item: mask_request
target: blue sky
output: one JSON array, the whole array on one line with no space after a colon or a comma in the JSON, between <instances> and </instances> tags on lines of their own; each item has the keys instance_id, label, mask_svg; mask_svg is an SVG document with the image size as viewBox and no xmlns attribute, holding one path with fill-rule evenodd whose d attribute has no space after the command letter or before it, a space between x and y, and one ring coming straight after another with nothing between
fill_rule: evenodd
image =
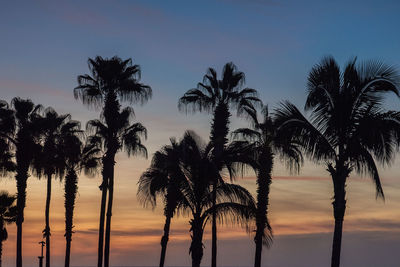
<instances>
[{"instance_id":1,"label":"blue sky","mask_svg":"<svg viewBox=\"0 0 400 267\"><path fill-rule=\"evenodd\" d=\"M177 100L185 91L196 86L209 67L215 67L219 74L225 62L233 61L246 75L246 86L258 89L264 102L273 107L281 100L290 100L302 108L306 95L306 80L308 72L323 56L333 55L342 66L351 58L357 56L359 60L378 59L400 67L400 1L286 1L270 0L158 1L0 1L0 98L8 100L15 96L28 97L45 106L54 106L59 113L71 113L73 118L83 121L98 117L98 111L89 110L73 98L72 90L76 85L76 76L88 72L87 59L99 55L106 57L117 55L123 58L131 57L142 68L142 82L152 86L154 98L143 107L135 107L137 119L145 124L149 131L147 146L151 155L172 136L181 136L186 129L192 129L208 138L210 116L205 114L186 115L177 111ZM376 251L389 267L399 259L390 258L393 246L400 250L400 240L393 238L393 233L398 236L400 222L390 214L398 215L398 207L388 198L383 210L381 201L375 202L373 187L369 180L351 184L353 207L357 207L356 212L349 208L348 239L344 239L344 266L365 266L373 261L373 257L351 257L359 253ZM329 260L330 236L324 229L331 229L331 216L329 179L321 181L294 181L305 198L309 193L309 207L318 206L318 214L301 213L304 226L315 230L303 232L298 229L287 231L277 215L272 215L277 227L275 244L267 256L275 266L292 266L303 261L312 266L322 266ZM271 208L287 221L296 220L289 214L295 214L299 199L292 195L292 185L278 180L276 190L291 194L288 203L274 192ZM148 161L140 160L131 165L121 153L121 166L116 168L121 177L119 190L130 196L122 186L136 186L137 177L148 165ZM220 251L225 251L234 246L245 246L251 255L239 254L241 264L252 265L251 239L244 235L234 242L223 238L221 242L227 246ZM400 194L400 183L393 179L400 169L397 164L384 172L384 178L390 176L392 180L384 181L393 197ZM181 243L172 243L168 264L188 264L188 258L174 261L174 257L187 248L188 239ZM123 265L131 260L130 255L140 255L141 250L121 252L116 249L114 262ZM326 176L325 169L308 163L302 171L303 176ZM355 224L365 219L371 224L367 231L385 231L380 237L370 236L363 229L358 229ZM99 180L85 180L81 186L83 200L91 188L97 188ZM381 221L371 223L375 216L364 211L371 207L382 213ZM225 256L220 260L226 265L235 265L236 259ZM136 262L146 265L158 263L144 256ZM398 99L390 98L387 107L399 109ZM159 230L163 221L149 210L146 220L160 220ZM99 195L87 201L96 212ZM15 188L13 180L0 183L11 191ZM285 176L287 172L277 163L275 173ZM294 244L303 240L302 253L297 253ZM232 117L232 128L246 123ZM43 193L28 190L28 195L39 198ZM158 236L153 249L145 254L158 253ZM56 210L60 211L59 225L62 229L62 204ZM386 220L394 223L386 227L376 227ZM55 195L62 198L62 188L55 188ZM322 244L312 252L316 238ZM128 200L117 195L116 203ZM325 201L323 206L314 203L315 199ZM372 241L370 249L364 246L366 240ZM314 217L327 220L320 222L312 221ZM286 252L295 255L293 259L286 257ZM204 264L209 265L207 250ZM116 224L116 232L125 230ZM87 220L96 223L97 216ZM93 262L90 255L85 263ZM367 199L356 204L363 196ZM6 262L13 262L11 258L6 258ZM33 188L40 189L37 183Z\"/></svg>"}]
</instances>

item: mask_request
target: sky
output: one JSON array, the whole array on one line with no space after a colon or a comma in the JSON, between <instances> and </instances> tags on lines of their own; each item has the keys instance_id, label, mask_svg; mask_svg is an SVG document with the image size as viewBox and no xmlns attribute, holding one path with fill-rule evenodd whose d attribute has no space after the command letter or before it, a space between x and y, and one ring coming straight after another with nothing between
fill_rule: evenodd
<instances>
[{"instance_id":1,"label":"sky","mask_svg":"<svg viewBox=\"0 0 400 267\"><path fill-rule=\"evenodd\" d=\"M35 103L53 107L61 114L69 113L84 126L87 120L99 117L99 110L89 109L73 98L73 88L77 85L76 76L88 72L87 59L94 56L130 58L142 67L141 81L153 88L153 98L143 106L134 106L137 121L143 122L149 132L146 144L150 156L173 137L181 137L186 129L194 130L204 138L209 138L210 114L187 114L177 111L177 99L201 80L208 67L214 67L220 73L224 64L231 61L246 74L246 86L257 89L263 101L273 109L281 100L290 100L302 109L306 95L306 80L309 70L324 56L333 55L342 66L354 56L359 60L379 59L389 64L400 66L400 37L398 33L400 1L283 1L273 0L133 1L0 1L0 98L9 101L16 96L32 99ZM324 168L308 161L298 175L291 175L278 160L275 164L269 215L275 236L273 246L263 252L263 266L329 266L333 226L332 198L332 184ZM374 186L368 177L351 176L347 187L348 197L342 248L342 266L396 266L400 260L400 182L398 175L400 168L397 160L390 167L380 168L386 200L375 199ZM162 207L144 209L136 200L137 181L140 175L149 165L149 159L129 158L123 153L117 155L115 199L112 226L111 266L154 266L158 264L163 223ZM77 199L71 261L74 266L94 266L96 262L98 213L100 201L100 176L89 178L82 175L79 181L79 194ZM36 266L44 225L45 181L32 176L28 181L26 216L24 226L24 266ZM218 262L220 266L253 266L254 243L245 230L229 225L219 227L219 255ZM51 211L52 263L54 267L62 266L64 254L63 182L55 181L53 188ZM190 266L189 246L190 242L188 217L174 218L166 260L166 266ZM9 240L4 243L3 266L14 266L16 226L10 225ZM255 193L255 175L250 173L246 177L236 181ZM0 189L15 193L15 181L11 178L0 178ZM205 234L205 246L204 267L210 264L210 232L207 227ZM244 120L232 116L231 129L248 124ZM387 108L399 109L398 99L390 97Z\"/></svg>"}]
</instances>

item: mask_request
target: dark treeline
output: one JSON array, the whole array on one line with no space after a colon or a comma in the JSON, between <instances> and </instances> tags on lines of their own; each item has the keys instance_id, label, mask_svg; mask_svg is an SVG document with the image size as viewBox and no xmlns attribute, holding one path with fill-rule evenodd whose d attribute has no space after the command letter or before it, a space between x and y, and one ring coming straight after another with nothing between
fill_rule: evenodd
<instances>
[{"instance_id":1,"label":"dark treeline","mask_svg":"<svg viewBox=\"0 0 400 267\"><path fill-rule=\"evenodd\" d=\"M268 218L269 196L275 157L282 161L291 173L299 173L305 157L318 164L324 164L333 182L333 212L335 223L332 247L331 267L339 267L343 223L346 207L346 183L352 172L370 176L375 184L377 197L384 198L377 164L391 164L400 146L400 112L383 108L385 93L393 93L399 97L400 75L396 69L377 61L368 61L358 65L355 59L348 62L342 71L333 57L327 57L313 67L308 76L305 110L309 115L305 115L292 103L284 101L271 111L263 104L256 89L245 87L245 75L232 63L226 63L220 75L210 67L197 87L186 91L178 101L179 110L187 113L206 112L212 115L209 140L202 140L194 131L186 131L181 139L171 138L170 142L154 153L149 167L139 178L137 197L144 206L155 206L159 197L164 205L165 224L161 244L160 267L164 266L171 222L175 215L189 216L191 243L189 250L193 266L200 266L204 251L203 236L207 224L212 224L211 267L217 266L217 226L225 223L240 224L255 238L254 267L261 267L263 247L272 246L273 234ZM124 149L128 156L148 156L142 141L147 138L147 130L141 123L133 121L133 105L142 105L152 98L151 87L140 82L140 67L130 59L124 60L118 57L104 58L99 56L88 60L89 74L79 75L73 92L76 99L100 112L99 118L88 121L85 131L69 114L58 114L53 108L44 108L28 99L15 98L9 103L0 101L0 169L2 175L15 175L17 190L16 197L0 191L0 267L3 241L7 240L6 224L17 223L17 240L16 267L22 267L24 210L26 203L27 180L30 174L47 181L43 236L46 246L46 267L50 267L51 246L50 209L52 179L64 179L65 199L65 267L70 266L75 200L78 190L78 179L81 173L92 176L101 174L98 246L98 267L109 267L112 212L113 207L115 155ZM251 171L256 174L256 196L233 181ZM233 113L249 121L249 127L231 130L230 123Z\"/></svg>"}]
</instances>

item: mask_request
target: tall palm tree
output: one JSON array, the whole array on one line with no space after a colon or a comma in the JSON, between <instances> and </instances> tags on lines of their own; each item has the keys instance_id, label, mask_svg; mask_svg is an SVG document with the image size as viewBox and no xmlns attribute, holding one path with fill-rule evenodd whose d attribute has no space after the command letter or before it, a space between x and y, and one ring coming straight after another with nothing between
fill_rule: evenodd
<instances>
[{"instance_id":1,"label":"tall palm tree","mask_svg":"<svg viewBox=\"0 0 400 267\"><path fill-rule=\"evenodd\" d=\"M86 105L99 108L102 107L102 115L105 125L108 129L107 139L117 135L115 124L117 123L115 119L120 111L120 100L131 104L136 103L143 104L149 100L152 95L152 91L150 87L139 82L141 74L139 65L133 65L131 59L123 60L116 56L109 59L98 56L94 59L89 58L88 64L91 74L86 74L78 76L78 85L74 90L74 94L75 98L80 99ZM105 210L106 206L107 193L109 186L109 180L113 179L114 157L117 150L115 144L111 140L105 140L107 145L103 161L103 169L102 173L103 179L100 189L102 192L99 229L98 254L98 267L102 267L103 253L104 229ZM109 263L108 260L109 256L107 251L110 244L106 242L106 246L104 247L105 255L105 266L108 267ZM109 203L112 203L112 198L109 194Z\"/></svg>"},{"instance_id":2,"label":"tall palm tree","mask_svg":"<svg viewBox=\"0 0 400 267\"><path fill-rule=\"evenodd\" d=\"M24 219L24 210L26 202L26 194L27 180L29 176L28 172L31 165L34 154L41 147L37 144L40 131L37 121L41 107L40 105L35 105L31 100L27 99L27 100L16 97L12 99L11 104L14 120L14 122L10 121L5 124L10 125L14 123L15 127L11 127L12 131L6 135L7 139L12 143L15 148L16 168L17 198L17 238L16 267L22 267L22 226Z\"/></svg>"},{"instance_id":3,"label":"tall palm tree","mask_svg":"<svg viewBox=\"0 0 400 267\"><path fill-rule=\"evenodd\" d=\"M179 162L182 155L180 145L175 139L170 139L171 144L165 146L159 151L155 153L152 159L151 166L140 176L138 191L138 199L145 205L150 204L154 207L156 204L156 197L159 196L163 198L164 206L164 214L166 218L164 226L164 233L161 239L161 246L160 267L164 266L167 245L169 238L170 223L175 213L177 207L182 198L180 190L180 182L183 178L183 174L180 168Z\"/></svg>"},{"instance_id":4,"label":"tall palm tree","mask_svg":"<svg viewBox=\"0 0 400 267\"><path fill-rule=\"evenodd\" d=\"M88 138L85 145L83 144L79 135L79 132L63 131L61 133L61 140L59 148L60 149L62 158L64 162L66 170L64 192L65 198L65 232L66 244L65 263L65 267L70 267L70 260L73 223L73 216L76 196L78 188L78 174L83 170L85 174L91 176L95 174L98 167L99 167L101 158L99 156L101 152L100 145L98 138Z\"/></svg>"},{"instance_id":5,"label":"tall palm tree","mask_svg":"<svg viewBox=\"0 0 400 267\"><path fill-rule=\"evenodd\" d=\"M0 267L2 266L2 251L3 241L6 241L8 237L8 234L6 229L6 225L9 224L16 222L17 216L17 208L14 204L16 197L8 194L8 192L4 191L0 191Z\"/></svg>"},{"instance_id":6,"label":"tall palm tree","mask_svg":"<svg viewBox=\"0 0 400 267\"><path fill-rule=\"evenodd\" d=\"M217 73L213 68L209 68L206 75L204 75L203 82L198 83L197 87L186 92L179 100L178 107L181 110L196 112L200 112L205 111L213 114L213 120L211 126L210 140L213 147L213 161L219 171L223 165L223 151L228 141L229 125L229 121L231 116L230 109L234 107L237 111L238 115L242 113L244 107L252 107L261 103L257 96L257 90L249 88L242 88L245 81L245 74L237 70L237 67L231 62L224 65L222 79L218 79ZM212 227L212 267L216 267L217 251L217 238L216 215L214 213ZM214 204L216 201L216 196L214 192ZM214 187L218 181L215 178Z\"/></svg>"},{"instance_id":7,"label":"tall palm tree","mask_svg":"<svg viewBox=\"0 0 400 267\"><path fill-rule=\"evenodd\" d=\"M305 109L311 111L310 120L306 119L294 105L288 102L283 103L280 109L276 111L276 116L279 127L279 134L289 140L295 140L300 143L304 151L312 160L325 163L333 182L334 192L333 206L335 222L331 266L336 267L340 266L340 256L343 222L346 206L346 185L347 179L353 170L360 174L369 174L374 182L376 190L376 196L384 198L376 162L383 164L389 164L395 156L395 149L398 144L400 135L400 112L386 111L383 106L384 93L392 92L399 97L398 87L400 82L399 74L394 68L377 61L369 61L357 66L355 59L351 60L342 72L333 57L323 58L320 64L313 67L308 78L308 94Z\"/></svg>"},{"instance_id":8,"label":"tall palm tree","mask_svg":"<svg viewBox=\"0 0 400 267\"><path fill-rule=\"evenodd\" d=\"M272 182L272 173L275 155L280 155L281 159L285 160L288 167L292 170L298 171L303 162L303 158L298 144L294 141L287 142L281 139L277 132L277 128L276 124L268 111L268 106L262 107L262 121L259 121L256 110L252 109L246 108L246 112L251 122L251 128L241 128L234 131L233 135L236 140L230 144L228 150L237 151L239 157L239 162L250 165L254 169L257 179L257 198L255 219L256 223L255 235L254 239L256 246L254 267L261 267L261 254L263 244L269 246L272 240L272 232L267 215L268 211L270 186Z\"/></svg>"},{"instance_id":9,"label":"tall palm tree","mask_svg":"<svg viewBox=\"0 0 400 267\"><path fill-rule=\"evenodd\" d=\"M188 210L191 215L190 223L191 227L191 236L192 240L190 248L190 252L192 257L192 267L199 267L203 254L203 245L202 240L205 226L212 218L215 213L217 219L221 222L231 219L233 223L240 223L245 224L248 220L254 216L255 206L254 201L250 193L245 189L238 185L225 183L221 177L215 184L215 177L220 175L211 159L210 150L211 145L205 146L195 134L187 132L181 142L182 149L181 154L181 160L176 164L180 164L184 179L180 182L180 188L183 198L178 205L178 209ZM214 204L214 193L217 197Z\"/></svg>"},{"instance_id":10,"label":"tall palm tree","mask_svg":"<svg viewBox=\"0 0 400 267\"><path fill-rule=\"evenodd\" d=\"M133 110L127 106L121 112L117 112L114 117L113 128L110 129L107 125L104 120L92 120L88 122L87 127L89 132L93 133L92 137L101 140L102 145L106 152L102 159L103 171L102 169L103 176L107 177L108 191L107 213L105 235L104 258L104 265L108 267L109 261L110 240L111 230L111 222L113 198L114 186L114 174L115 156L118 151L125 150L128 156L133 155L137 155L147 157L147 151L141 140L143 138L147 139L147 129L140 123L130 123L130 119L133 115Z\"/></svg>"},{"instance_id":11,"label":"tall palm tree","mask_svg":"<svg viewBox=\"0 0 400 267\"><path fill-rule=\"evenodd\" d=\"M51 234L50 229L50 205L51 199L52 177L54 176L63 177L65 169L64 166L64 160L61 154L63 153L60 146L63 135L73 135L80 131L80 127L78 122L72 121L69 114L65 115L59 115L56 111L51 108L47 108L44 113L44 116L38 119L38 124L40 127L42 132L41 143L41 149L35 156L33 162L35 172L39 178L43 176L47 177L47 188L45 214L45 228L43 231L43 235L46 239L46 267L50 267L50 263L51 255L50 251L51 247L50 238Z\"/></svg>"}]
</instances>

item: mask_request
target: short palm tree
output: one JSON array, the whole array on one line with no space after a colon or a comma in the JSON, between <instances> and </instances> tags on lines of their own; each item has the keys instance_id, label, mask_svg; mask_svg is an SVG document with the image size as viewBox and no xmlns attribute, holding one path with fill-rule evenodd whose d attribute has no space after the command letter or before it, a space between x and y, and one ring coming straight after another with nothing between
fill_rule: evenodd
<instances>
[{"instance_id":1,"label":"short palm tree","mask_svg":"<svg viewBox=\"0 0 400 267\"><path fill-rule=\"evenodd\" d=\"M64 160L62 156L63 151L60 146L63 135L72 135L80 131L79 123L70 119L70 115L59 115L56 111L51 108L47 108L44 113L44 116L38 119L38 124L41 130L41 149L35 156L33 162L33 166L37 176L40 177L45 176L47 180L47 189L45 215L45 228L43 231L43 235L46 239L46 267L50 267L50 260L51 256L50 251L51 246L50 239L51 234L50 229L50 204L51 200L52 178L54 176L63 177L65 169L64 164Z\"/></svg>"},{"instance_id":2,"label":"short palm tree","mask_svg":"<svg viewBox=\"0 0 400 267\"><path fill-rule=\"evenodd\" d=\"M203 245L202 240L205 226L212 218L215 213L218 221L222 222L231 219L233 223L240 223L245 224L254 216L255 208L254 200L249 192L241 186L233 184L225 183L222 178L218 179L218 183L215 183L215 178L219 173L211 159L210 151L211 145L205 146L195 134L187 132L181 142L182 155L181 160L176 164L180 164L182 172L185 178L180 183L180 189L183 199L179 202L178 209L189 211L191 215L190 226L191 236L192 240L190 248L190 252L192 257L192 267L199 267L203 256ZM214 204L214 193L217 196Z\"/></svg>"},{"instance_id":3,"label":"short palm tree","mask_svg":"<svg viewBox=\"0 0 400 267\"><path fill-rule=\"evenodd\" d=\"M233 151L237 151L238 161L240 163L249 165L254 169L257 179L257 199L255 219L256 223L255 236L254 240L256 245L254 267L261 267L261 254L263 244L269 246L272 240L272 232L267 215L268 211L270 186L272 182L272 173L275 155L280 155L281 159L285 160L288 167L292 170L298 171L303 162L303 158L298 144L294 141L286 142L286 140L281 140L277 132L277 128L275 123L268 111L268 106L262 107L262 121L259 121L256 110L252 109L246 108L246 112L251 122L252 128L241 128L234 131L233 135L236 140L230 144L228 150Z\"/></svg>"},{"instance_id":4,"label":"short palm tree","mask_svg":"<svg viewBox=\"0 0 400 267\"><path fill-rule=\"evenodd\" d=\"M64 167L66 171L65 180L64 192L65 198L65 232L66 244L65 263L65 267L69 267L70 265L71 244L73 231L73 216L76 196L78 188L78 174L83 170L85 174L91 176L95 174L98 167L99 167L101 158L99 156L101 152L99 138L88 138L85 145L81 142L81 137L78 132L73 132L66 129L62 129L61 134L61 140L59 146L61 152L61 156L65 165Z\"/></svg>"},{"instance_id":5,"label":"short palm tree","mask_svg":"<svg viewBox=\"0 0 400 267\"><path fill-rule=\"evenodd\" d=\"M132 65L132 59L123 60L117 56L109 59L98 56L94 59L89 58L88 64L91 74L86 74L78 76L78 85L74 90L74 94L75 98L80 99L85 105L97 107L102 107L102 116L104 120L104 124L109 130L108 134L104 136L110 139L105 140L106 146L103 163L103 180L100 189L102 192L99 229L98 254L98 267L102 267L104 234L104 225L107 193L109 186L109 180L113 174L114 158L115 154L118 149L114 142L110 138L118 134L114 125L118 123L116 120L120 111L120 100L131 104L136 103L143 104L149 100L152 95L152 91L150 87L139 82L141 74L139 65ZM104 252L105 267L109 267L109 240L105 243ZM113 198L109 196L109 204Z\"/></svg>"},{"instance_id":6,"label":"short palm tree","mask_svg":"<svg viewBox=\"0 0 400 267\"><path fill-rule=\"evenodd\" d=\"M104 120L92 120L88 122L87 127L88 131L94 134L89 138L94 138L101 140L103 149L106 151L102 158L102 163L103 169L102 171L103 177L107 177L108 196L106 226L105 233L104 260L104 264L107 265L109 258L111 227L111 220L113 200L114 184L114 174L115 156L118 151L123 150L127 152L128 156L133 155L137 155L147 157L147 152L146 148L142 143L142 138L147 138L147 129L140 123L130 123L130 119L133 115L133 110L127 106L121 112L117 112L114 117L113 128L110 129L107 125Z\"/></svg>"},{"instance_id":7,"label":"short palm tree","mask_svg":"<svg viewBox=\"0 0 400 267\"><path fill-rule=\"evenodd\" d=\"M3 241L6 241L8 237L8 234L6 229L6 225L9 224L16 222L17 216L17 208L14 204L16 197L8 194L8 192L2 191L0 191L0 267L2 266L2 251Z\"/></svg>"},{"instance_id":8,"label":"short palm tree","mask_svg":"<svg viewBox=\"0 0 400 267\"><path fill-rule=\"evenodd\" d=\"M223 165L223 151L228 141L229 125L229 121L231 116L230 109L235 108L239 115L243 110L244 107L252 107L261 103L257 96L257 90L249 88L242 88L245 81L245 74L237 70L237 67L232 63L226 63L223 69L222 79L218 79L216 70L209 68L206 75L204 75L203 82L198 83L197 87L186 92L179 100L178 107L181 110L197 112L205 111L213 114L213 120L211 126L210 140L213 147L213 161L219 171ZM217 251L217 231L215 219L217 214L214 214L212 228L212 267L216 267ZM216 198L214 193L214 203Z\"/></svg>"},{"instance_id":9,"label":"short palm tree","mask_svg":"<svg viewBox=\"0 0 400 267\"><path fill-rule=\"evenodd\" d=\"M180 190L180 182L183 178L183 174L179 164L180 158L182 156L180 144L175 139L171 139L171 144L165 146L159 151L155 153L152 159L151 166L140 176L138 191L138 199L145 205L150 204L154 207L156 204L156 197L159 196L163 198L164 206L164 214L166 218L164 226L164 233L161 239L161 246L160 267L164 266L167 245L169 238L170 223L175 213L177 207L182 198Z\"/></svg>"},{"instance_id":10,"label":"short palm tree","mask_svg":"<svg viewBox=\"0 0 400 267\"><path fill-rule=\"evenodd\" d=\"M395 156L395 149L398 144L400 135L400 113L383 109L384 92L392 92L399 96L399 74L394 68L376 61L370 61L360 65L356 65L356 60L351 60L342 72L333 57L329 57L322 60L320 64L313 67L308 78L308 94L305 109L311 111L310 120L306 119L293 104L286 102L276 112L276 119L279 126L279 136L299 142L303 150L313 161L325 163L328 171L332 178L334 190L334 199L333 204L335 223L333 242L331 267L338 267L340 263L340 256L343 222L346 206L346 185L347 179L353 170L360 174L366 173L370 175L375 184L377 197L384 197L376 162L384 164L389 164Z\"/></svg>"},{"instance_id":11,"label":"short palm tree","mask_svg":"<svg viewBox=\"0 0 400 267\"><path fill-rule=\"evenodd\" d=\"M16 124L14 130L7 135L7 140L9 140L15 148L16 175L17 191L17 226L16 267L22 267L22 226L24 219L24 210L26 202L26 191L29 168L31 166L34 155L40 148L37 143L40 132L37 121L41 107L40 105L35 105L31 100L27 99L27 100L16 97L12 99L11 104L14 120L14 122L10 121L6 125Z\"/></svg>"}]
</instances>

